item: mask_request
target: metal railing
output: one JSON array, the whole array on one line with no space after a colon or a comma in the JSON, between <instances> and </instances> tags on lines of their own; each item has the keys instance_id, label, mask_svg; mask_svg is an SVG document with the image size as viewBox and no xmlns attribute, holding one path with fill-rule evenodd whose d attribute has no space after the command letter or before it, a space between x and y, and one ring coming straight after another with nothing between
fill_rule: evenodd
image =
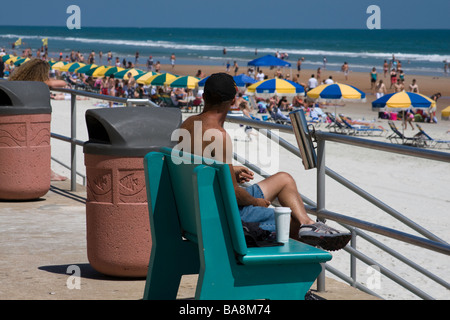
<instances>
[{"instance_id":1,"label":"metal railing","mask_svg":"<svg viewBox=\"0 0 450 320\"><path fill-rule=\"evenodd\" d=\"M363 230L371 232L445 255L450 255L450 245L438 237L362 189L337 173L325 166L325 145L327 141L335 142L358 147L367 148L450 163L450 153L424 149L375 141L325 132L315 131L315 137L317 141L317 203L301 194L307 213L315 215L320 219L328 219L338 223L352 232L352 242L343 249L351 255L350 266L350 277L329 265L325 264L324 269L359 289L375 296L379 295L356 281L356 258L367 264L377 266L381 273L414 294L423 299L434 299L429 295L403 279L374 260L356 249L356 237L361 237L444 287L446 290L450 289L450 284L367 234ZM325 209L325 175L327 175L342 185L424 236L420 237L390 228L354 218ZM71 137L67 137L54 133L50 134L54 138L71 143L71 189L76 191L76 146L82 146L84 142L76 139L76 95L121 103L128 105L157 105L147 100L117 98L94 93L67 89L56 89L55 91L71 94ZM246 117L228 116L226 122L251 126L265 136L275 141L281 146L301 159L301 154L298 148L270 130L276 130L283 133L294 134L291 126L262 121L253 120ZM239 155L235 153L234 159L246 166L262 177L270 177L268 173ZM325 290L324 271L318 279L318 291Z\"/></svg>"},{"instance_id":2,"label":"metal railing","mask_svg":"<svg viewBox=\"0 0 450 320\"><path fill-rule=\"evenodd\" d=\"M335 221L352 231L353 237L350 245L343 249L351 254L351 276L349 277L330 266L326 264L325 269L359 289L376 296L378 295L361 284L356 282L356 258L368 264L377 266L381 273L419 297L425 299L433 299L432 297L387 269L380 264L355 249L356 245L356 236L360 236L444 287L450 290L450 284L437 276L366 234L360 229L372 232L416 246L450 256L450 248L449 244L378 199L329 168L325 166L325 145L326 141L341 143L353 146L377 150L450 163L450 153L443 152L387 143L332 133L317 131L313 134L317 140L317 203L302 195L308 213L315 215L320 219L327 219ZM339 183L419 233L426 237L423 238L396 230L325 210L325 174ZM251 126L267 137L277 142L288 151L300 158L301 154L298 148L271 132L270 129L293 134L293 130L291 126L265 122L241 117L227 117L229 122ZM253 164L249 163L241 157L235 155L235 160L247 166L263 177L268 177L269 175ZM324 291L324 271L318 279L318 291Z\"/></svg>"}]
</instances>

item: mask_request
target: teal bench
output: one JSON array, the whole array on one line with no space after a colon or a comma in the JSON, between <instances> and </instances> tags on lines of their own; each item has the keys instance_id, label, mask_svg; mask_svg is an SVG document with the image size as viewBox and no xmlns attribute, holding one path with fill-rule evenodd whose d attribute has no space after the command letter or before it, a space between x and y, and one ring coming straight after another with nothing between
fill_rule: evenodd
<instances>
[{"instance_id":1,"label":"teal bench","mask_svg":"<svg viewBox=\"0 0 450 320\"><path fill-rule=\"evenodd\" d=\"M144 299L168 300L176 298L182 275L199 274L195 296L195 299L215 300L248 299L304 299L307 292L321 271L321 263L331 259L331 254L319 249L291 239L288 243L281 246L265 247L247 247L245 240L230 172L228 165L220 163L205 164L205 159L188 154L193 163L178 164L183 158L171 155L172 149L162 148L160 152L152 152L146 155L144 160L149 208L152 243L151 255L144 293Z\"/></svg>"}]
</instances>

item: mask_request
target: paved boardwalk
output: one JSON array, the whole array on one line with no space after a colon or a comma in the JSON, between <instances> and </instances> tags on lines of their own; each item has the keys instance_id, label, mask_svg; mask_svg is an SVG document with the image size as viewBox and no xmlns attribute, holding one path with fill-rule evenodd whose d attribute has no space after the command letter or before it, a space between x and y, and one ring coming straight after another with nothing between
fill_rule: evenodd
<instances>
[{"instance_id":1,"label":"paved boardwalk","mask_svg":"<svg viewBox=\"0 0 450 320\"><path fill-rule=\"evenodd\" d=\"M34 201L0 201L0 300L141 300L146 279L119 279L103 275L92 268L88 261L86 251L85 200L86 194L84 186L78 186L77 192L70 192L70 182L53 182L50 191L41 199ZM330 300L366 300L375 298L340 282L327 278L327 291L322 293L313 292L318 298ZM185 276L182 281L178 295L178 299L193 299L197 276ZM79 288L73 288L78 282L72 281L73 265L80 269Z\"/></svg>"}]
</instances>

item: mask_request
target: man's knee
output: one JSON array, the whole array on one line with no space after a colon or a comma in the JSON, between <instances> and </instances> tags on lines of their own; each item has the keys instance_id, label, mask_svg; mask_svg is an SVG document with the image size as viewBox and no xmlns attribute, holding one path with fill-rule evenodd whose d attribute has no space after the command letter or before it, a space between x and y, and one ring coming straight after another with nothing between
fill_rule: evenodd
<instances>
[{"instance_id":1,"label":"man's knee","mask_svg":"<svg viewBox=\"0 0 450 320\"><path fill-rule=\"evenodd\" d=\"M277 174L276 172L277 179L287 185L294 185L296 184L294 179L293 178L289 173L283 172L278 172Z\"/></svg>"}]
</instances>

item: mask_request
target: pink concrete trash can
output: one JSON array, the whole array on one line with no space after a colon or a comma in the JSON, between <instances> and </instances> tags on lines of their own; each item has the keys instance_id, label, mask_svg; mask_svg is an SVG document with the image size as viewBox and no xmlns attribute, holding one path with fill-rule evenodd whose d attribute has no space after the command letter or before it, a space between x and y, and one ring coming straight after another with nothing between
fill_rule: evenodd
<instances>
[{"instance_id":1,"label":"pink concrete trash can","mask_svg":"<svg viewBox=\"0 0 450 320\"><path fill-rule=\"evenodd\" d=\"M181 112L174 108L138 107L88 110L86 116L89 139L84 146L87 183L86 222L87 252L89 262L94 269L103 274L117 277L140 278L146 277L151 251L151 238L143 162L143 158L148 152L157 150L163 146L172 146L176 143L171 141L172 132L181 125Z\"/></svg>"},{"instance_id":2,"label":"pink concrete trash can","mask_svg":"<svg viewBox=\"0 0 450 320\"><path fill-rule=\"evenodd\" d=\"M50 92L47 85L41 82L17 81L0 81L0 200L33 200L43 196L50 190L51 168L50 126L51 120Z\"/></svg>"}]
</instances>

